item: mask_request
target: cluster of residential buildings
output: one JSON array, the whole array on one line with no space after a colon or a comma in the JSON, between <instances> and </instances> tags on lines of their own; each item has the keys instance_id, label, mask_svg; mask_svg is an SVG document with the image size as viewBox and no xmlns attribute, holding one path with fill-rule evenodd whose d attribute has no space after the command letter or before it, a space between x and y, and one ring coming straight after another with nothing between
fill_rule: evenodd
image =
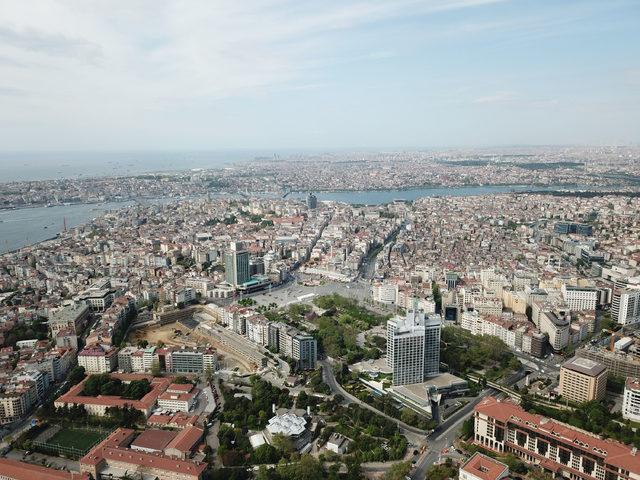
<instances>
[{"instance_id":1,"label":"cluster of residential buildings","mask_svg":"<svg viewBox=\"0 0 640 480\"><path fill-rule=\"evenodd\" d=\"M270 321L264 315L249 307L244 307L236 303L228 306L219 308L219 320L221 324L231 331L255 344L269 349L295 361L297 368L303 370L316 368L318 354L317 341L312 335L297 328L278 321Z\"/></svg>"},{"instance_id":2,"label":"cluster of residential buildings","mask_svg":"<svg viewBox=\"0 0 640 480\"><path fill-rule=\"evenodd\" d=\"M0 350L0 424L7 424L21 419L34 409L48 394L52 385L65 379L68 370L76 364L76 350L72 348L51 347L47 340L39 341L26 342L19 348L5 347Z\"/></svg>"},{"instance_id":3,"label":"cluster of residential buildings","mask_svg":"<svg viewBox=\"0 0 640 480\"><path fill-rule=\"evenodd\" d=\"M101 345L90 345L80 351L78 355L78 364L84 368L88 374L110 373L117 370L123 373L149 373L153 372L179 374L199 374L209 371L214 372L218 366L218 359L216 351L209 347L161 347L153 346L145 347L127 346L120 348Z\"/></svg>"},{"instance_id":4,"label":"cluster of residential buildings","mask_svg":"<svg viewBox=\"0 0 640 480\"><path fill-rule=\"evenodd\" d=\"M607 147L594 150L581 148L532 148L523 157L521 148L487 152L469 151L426 152L420 151L386 152L328 153L264 160L245 162L238 169L225 172L225 180L250 191L281 191L286 188L295 191L360 191L390 189L397 190L431 186L516 185L614 185L619 186L623 178L619 172L635 175L637 147ZM615 177L609 178L604 174L616 171ZM567 163L567 157L574 160Z\"/></svg>"},{"instance_id":5,"label":"cluster of residential buildings","mask_svg":"<svg viewBox=\"0 0 640 480\"><path fill-rule=\"evenodd\" d=\"M496 335L512 348L536 355L544 353L539 344L542 336L546 337L545 346L559 351L582 342L596 331L596 309L610 309L612 320L625 327L640 322L640 255L639 228L633 220L637 207L635 199L604 197L589 199L522 194L514 196L424 198L414 202L415 210L409 213L396 241L387 245L376 266L376 280L373 285L372 298L377 302L410 308L417 300L426 311L434 308L433 285L437 285L442 301L441 307L445 320L454 321L473 333Z\"/></svg>"},{"instance_id":6,"label":"cluster of residential buildings","mask_svg":"<svg viewBox=\"0 0 640 480\"><path fill-rule=\"evenodd\" d=\"M344 204L334 204L330 205L331 216L310 254L302 270L306 273L325 277L337 281L348 282L355 279L363 262L369 253L377 247L381 247L400 226L407 206L403 203L386 206L355 206Z\"/></svg>"},{"instance_id":7,"label":"cluster of residential buildings","mask_svg":"<svg viewBox=\"0 0 640 480\"><path fill-rule=\"evenodd\" d=\"M236 291L278 284L308 258L331 214L329 209L309 209L302 201L262 199L238 201L204 199L170 205L136 205L98 217L88 224L74 228L53 240L23 248L20 253L9 253L0 257L0 289L16 291L12 298L2 296L3 304L21 303L23 317L32 311L46 316L72 298L78 303L87 303L93 311L110 315L117 312L106 312L118 296L126 295L140 304L176 305L189 303L199 298L211 299L229 297ZM6 314L0 304L0 319Z\"/></svg>"}]
</instances>

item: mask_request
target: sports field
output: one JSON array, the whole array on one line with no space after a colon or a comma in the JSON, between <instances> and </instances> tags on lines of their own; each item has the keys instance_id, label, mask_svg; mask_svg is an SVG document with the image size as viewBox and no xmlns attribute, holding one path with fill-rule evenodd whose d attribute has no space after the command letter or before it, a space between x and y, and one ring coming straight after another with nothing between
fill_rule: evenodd
<instances>
[{"instance_id":1,"label":"sports field","mask_svg":"<svg viewBox=\"0 0 640 480\"><path fill-rule=\"evenodd\" d=\"M68 428L63 428L52 436L46 443L51 446L70 447L80 450L85 450L90 448L105 437L105 434L99 431L91 430Z\"/></svg>"}]
</instances>

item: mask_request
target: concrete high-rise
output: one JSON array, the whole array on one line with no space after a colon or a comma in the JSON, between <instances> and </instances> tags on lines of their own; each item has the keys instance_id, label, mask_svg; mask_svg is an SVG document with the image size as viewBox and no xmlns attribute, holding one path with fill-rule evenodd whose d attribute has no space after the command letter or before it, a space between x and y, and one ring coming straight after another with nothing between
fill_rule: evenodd
<instances>
[{"instance_id":1,"label":"concrete high-rise","mask_svg":"<svg viewBox=\"0 0 640 480\"><path fill-rule=\"evenodd\" d=\"M640 422L640 378L632 378L630 377L626 379L623 401L622 412L623 418L631 420L635 422Z\"/></svg>"},{"instance_id":2,"label":"concrete high-rise","mask_svg":"<svg viewBox=\"0 0 640 480\"><path fill-rule=\"evenodd\" d=\"M640 277L626 279L620 279L614 282L614 287L612 293L611 318L619 324L624 325L640 322Z\"/></svg>"},{"instance_id":3,"label":"concrete high-rise","mask_svg":"<svg viewBox=\"0 0 640 480\"><path fill-rule=\"evenodd\" d=\"M424 382L428 378L439 374L441 317L437 315L426 316L423 312L409 311L405 317L396 317L387 321L387 363L393 370L393 385L404 385Z\"/></svg>"},{"instance_id":4,"label":"concrete high-rise","mask_svg":"<svg viewBox=\"0 0 640 480\"><path fill-rule=\"evenodd\" d=\"M317 207L317 198L313 193L309 192L307 196L307 205L308 209L316 209Z\"/></svg>"},{"instance_id":5,"label":"concrete high-rise","mask_svg":"<svg viewBox=\"0 0 640 480\"><path fill-rule=\"evenodd\" d=\"M577 403L581 403L593 400L600 400L605 397L607 378L607 373L606 369L603 365L588 359L576 357L563 364L560 370L559 390L563 398Z\"/></svg>"},{"instance_id":6,"label":"concrete high-rise","mask_svg":"<svg viewBox=\"0 0 640 480\"><path fill-rule=\"evenodd\" d=\"M225 281L232 286L236 287L245 283L250 280L251 276L250 276L249 253L245 250L243 250L241 244L233 242L229 251L225 253Z\"/></svg>"}]
</instances>

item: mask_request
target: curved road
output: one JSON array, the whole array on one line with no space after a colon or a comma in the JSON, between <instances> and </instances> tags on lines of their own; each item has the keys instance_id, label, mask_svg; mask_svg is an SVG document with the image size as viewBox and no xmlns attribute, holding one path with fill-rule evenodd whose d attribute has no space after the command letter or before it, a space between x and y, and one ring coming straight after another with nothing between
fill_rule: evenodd
<instances>
[{"instance_id":1,"label":"curved road","mask_svg":"<svg viewBox=\"0 0 640 480\"><path fill-rule=\"evenodd\" d=\"M344 398L346 403L355 403L362 407L367 409L393 422L406 431L425 437L429 433L426 431L405 423L384 413L359 399L348 392L337 382L333 373L333 369L331 363L326 360L323 360L318 362L323 368L323 380L327 383L334 394L339 394Z\"/></svg>"}]
</instances>

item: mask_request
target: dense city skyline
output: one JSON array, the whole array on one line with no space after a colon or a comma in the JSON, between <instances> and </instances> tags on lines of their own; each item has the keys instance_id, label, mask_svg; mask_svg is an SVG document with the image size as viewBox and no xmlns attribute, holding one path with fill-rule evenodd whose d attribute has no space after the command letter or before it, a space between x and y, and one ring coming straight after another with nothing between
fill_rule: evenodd
<instances>
[{"instance_id":1,"label":"dense city skyline","mask_svg":"<svg viewBox=\"0 0 640 480\"><path fill-rule=\"evenodd\" d=\"M638 0L327 0L130 0L126 1L28 0L0 2L0 478L10 480L609 480L640 480L640 29Z\"/></svg>"}]
</instances>

